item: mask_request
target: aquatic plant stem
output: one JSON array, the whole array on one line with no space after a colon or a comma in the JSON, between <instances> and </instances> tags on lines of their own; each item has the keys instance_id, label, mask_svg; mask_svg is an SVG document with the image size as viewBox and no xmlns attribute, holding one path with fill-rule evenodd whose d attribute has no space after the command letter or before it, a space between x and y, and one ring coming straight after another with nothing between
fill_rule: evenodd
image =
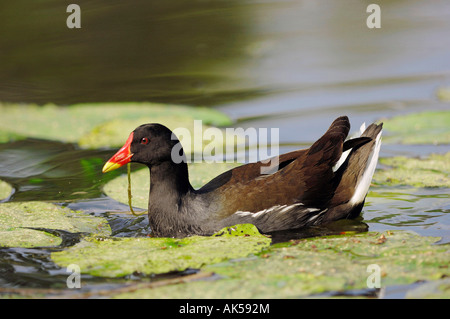
<instances>
[{"instance_id":1,"label":"aquatic plant stem","mask_svg":"<svg viewBox=\"0 0 450 319\"><path fill-rule=\"evenodd\" d=\"M135 216L140 216L144 214L147 214L147 212L144 212L139 214L134 212L132 205L132 201L131 184L131 166L129 162L127 165L128 189L127 187L128 195L128 203L130 210L131 213Z\"/></svg>"}]
</instances>

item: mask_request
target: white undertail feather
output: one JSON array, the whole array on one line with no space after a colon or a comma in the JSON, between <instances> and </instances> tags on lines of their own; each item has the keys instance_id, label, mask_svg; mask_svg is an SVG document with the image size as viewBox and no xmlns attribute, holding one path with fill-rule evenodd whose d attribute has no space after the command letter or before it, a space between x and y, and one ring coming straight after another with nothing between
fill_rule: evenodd
<instances>
[{"instance_id":1,"label":"white undertail feather","mask_svg":"<svg viewBox=\"0 0 450 319\"><path fill-rule=\"evenodd\" d=\"M348 149L347 151L343 152L341 156L334 166L332 168L333 172L336 172L341 166L344 163L352 149Z\"/></svg>"},{"instance_id":2,"label":"white undertail feather","mask_svg":"<svg viewBox=\"0 0 450 319\"><path fill-rule=\"evenodd\" d=\"M370 186L372 179L374 173L377 165L381 143L381 139L382 131L380 131L376 138L375 144L372 152L370 155L364 172L356 187L354 194L350 200L350 204L357 205L363 202Z\"/></svg>"},{"instance_id":3,"label":"white undertail feather","mask_svg":"<svg viewBox=\"0 0 450 319\"><path fill-rule=\"evenodd\" d=\"M366 128L366 125L364 121L363 123L360 127L360 134L361 136L364 132Z\"/></svg>"},{"instance_id":4,"label":"white undertail feather","mask_svg":"<svg viewBox=\"0 0 450 319\"><path fill-rule=\"evenodd\" d=\"M350 153L352 149L350 149L344 152L343 152L340 158L337 162L332 168L333 172L336 172L341 166L345 161ZM359 131L359 135L354 137L359 137L362 135L366 128L366 126L365 121L361 126Z\"/></svg>"},{"instance_id":5,"label":"white undertail feather","mask_svg":"<svg viewBox=\"0 0 450 319\"><path fill-rule=\"evenodd\" d=\"M377 165L378 159L381 143L381 139L382 131L380 131L376 138L376 141L368 160L367 165L361 179L358 183L353 196L350 201L351 204L356 205L361 203L364 199L368 191L375 169ZM337 162L332 168L333 172L336 172L346 160L352 149L346 150L348 151L343 152L340 158ZM363 134L366 129L366 125L364 122L359 129L359 136Z\"/></svg>"}]
</instances>

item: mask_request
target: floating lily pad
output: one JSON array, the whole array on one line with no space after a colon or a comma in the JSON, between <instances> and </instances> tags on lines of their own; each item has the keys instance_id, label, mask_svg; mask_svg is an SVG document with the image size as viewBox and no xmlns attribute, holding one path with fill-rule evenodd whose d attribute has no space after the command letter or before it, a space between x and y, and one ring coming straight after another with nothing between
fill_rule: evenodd
<instances>
[{"instance_id":1,"label":"floating lily pad","mask_svg":"<svg viewBox=\"0 0 450 319\"><path fill-rule=\"evenodd\" d=\"M212 264L235 258L245 257L259 252L270 245L270 239L258 233L254 225L246 226L240 231L240 225L232 232L241 234L237 236L213 236L209 237L199 236L194 236L181 239L167 238L113 238L99 239L93 238L87 239L64 251L52 253L52 258L58 265L65 266L72 264L78 264L82 272L97 276L118 277L138 272L147 274L164 273L172 271L180 271L190 268L201 268L208 264ZM218 232L219 235L229 231L225 229Z\"/></svg>"},{"instance_id":2,"label":"floating lily pad","mask_svg":"<svg viewBox=\"0 0 450 319\"><path fill-rule=\"evenodd\" d=\"M429 112L413 113L411 114L398 116L390 119L383 120L386 133L383 137L384 142L391 143L414 144L450 144L450 111L431 111Z\"/></svg>"},{"instance_id":3,"label":"floating lily pad","mask_svg":"<svg viewBox=\"0 0 450 319\"><path fill-rule=\"evenodd\" d=\"M142 102L144 103L103 103L79 104L63 107L49 104L42 106L27 104L10 104L0 103L0 111L2 115L0 119L0 125L2 129L0 133L0 142L22 136L64 141L69 142L76 142L81 141L82 147L114 147L123 144L129 133L138 125L142 124L171 118L182 119L184 124L188 120L203 120L202 124L218 126L228 125L232 122L225 114L210 108L160 104ZM107 128L115 124L119 125L111 132ZM108 132L113 134L117 139L107 136ZM121 135L117 136L117 130L122 130ZM130 123L135 127L129 128Z\"/></svg>"},{"instance_id":4,"label":"floating lily pad","mask_svg":"<svg viewBox=\"0 0 450 319\"><path fill-rule=\"evenodd\" d=\"M75 211L49 203L43 202L10 202L0 204L0 246L16 247L55 246L61 244L61 239L46 232L28 228L39 228L63 230L75 233L80 232L107 235L111 233L110 227L106 220L100 217L94 217L81 212Z\"/></svg>"},{"instance_id":5,"label":"floating lily pad","mask_svg":"<svg viewBox=\"0 0 450 319\"><path fill-rule=\"evenodd\" d=\"M450 187L450 152L443 155L435 154L431 154L427 159L419 159L403 157L382 158L379 160L380 164L388 166L388 168L377 170L374 176L374 182L378 184L391 185L409 185L417 187Z\"/></svg>"},{"instance_id":6,"label":"floating lily pad","mask_svg":"<svg viewBox=\"0 0 450 319\"><path fill-rule=\"evenodd\" d=\"M139 290L132 293L118 295L119 298L292 298L309 296L323 293L368 288L368 280L372 285L371 275L379 270L380 286L414 283L419 280L437 280L450 274L448 267L450 260L447 245L432 245L440 238L424 237L403 231L379 233L372 232L347 236L334 236L300 240L282 245L275 245L259 254L258 258L241 259L237 262L233 260L206 266L201 270L215 273L222 278L214 281L199 281L156 288Z\"/></svg>"},{"instance_id":7,"label":"floating lily pad","mask_svg":"<svg viewBox=\"0 0 450 319\"><path fill-rule=\"evenodd\" d=\"M190 117L182 117L176 114L171 116L164 116L144 117L129 120L125 119L117 119L103 123L93 128L89 133L82 136L78 142L80 146L92 148L111 147L121 147L130 133L137 127L146 123L159 123L164 125L173 131L180 140L186 154L197 152L201 155L205 147L212 150L222 150L226 144L228 136L228 141L234 141L234 135L230 134L227 136L227 131L205 125L201 122L196 126L194 119ZM217 137L211 140L203 139L203 133L209 129L214 129ZM238 143L242 143L246 140L238 134L237 138ZM181 129L180 134L177 134L177 129Z\"/></svg>"},{"instance_id":8,"label":"floating lily pad","mask_svg":"<svg viewBox=\"0 0 450 319\"><path fill-rule=\"evenodd\" d=\"M194 188L199 188L218 175L241 164L235 163L193 163L189 165L189 176L191 183ZM150 183L149 170L145 168L131 173L132 203L134 207L137 207L147 209ZM128 186L127 175L122 175L108 182L104 187L104 192L110 197L122 203L128 203L128 194L127 190Z\"/></svg>"},{"instance_id":9,"label":"floating lily pad","mask_svg":"<svg viewBox=\"0 0 450 319\"><path fill-rule=\"evenodd\" d=\"M10 195L12 191L12 187L7 183L1 180L0 181L0 200L2 200L6 198Z\"/></svg>"}]
</instances>

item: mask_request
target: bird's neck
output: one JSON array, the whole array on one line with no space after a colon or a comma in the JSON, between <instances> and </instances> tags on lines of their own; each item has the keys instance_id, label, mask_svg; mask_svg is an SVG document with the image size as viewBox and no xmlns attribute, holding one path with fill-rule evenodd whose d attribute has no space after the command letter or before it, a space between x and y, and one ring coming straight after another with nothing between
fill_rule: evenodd
<instances>
[{"instance_id":1,"label":"bird's neck","mask_svg":"<svg viewBox=\"0 0 450 319\"><path fill-rule=\"evenodd\" d=\"M150 167L150 196L153 197L157 196L163 199L168 199L173 198L177 200L188 192L193 190L193 189L189 181L187 164L184 162L177 164L171 161L167 161Z\"/></svg>"},{"instance_id":2,"label":"bird's neck","mask_svg":"<svg viewBox=\"0 0 450 319\"><path fill-rule=\"evenodd\" d=\"M189 195L194 190L189 182L187 163L182 163L178 164L168 162L153 166L150 169L150 188L148 214L149 222L152 232L156 236L176 236L187 235L188 231L184 228L190 228L188 221L192 214L187 215L185 206L188 201Z\"/></svg>"}]
</instances>

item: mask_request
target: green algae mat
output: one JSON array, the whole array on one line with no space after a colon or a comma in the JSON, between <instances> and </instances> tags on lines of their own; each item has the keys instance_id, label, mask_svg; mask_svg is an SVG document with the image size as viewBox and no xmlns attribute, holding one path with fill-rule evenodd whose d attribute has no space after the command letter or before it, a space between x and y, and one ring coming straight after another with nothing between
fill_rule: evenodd
<instances>
[{"instance_id":1,"label":"green algae mat","mask_svg":"<svg viewBox=\"0 0 450 319\"><path fill-rule=\"evenodd\" d=\"M374 268L379 270L380 286L411 283L421 280L437 280L449 275L448 266L450 259L447 246L432 245L438 238L422 237L406 232L399 231L380 234L371 232L358 235L317 238L291 242L287 245L272 246L257 257L237 261L233 260L204 267L203 271L211 271L223 278L215 281L200 281L180 285L163 287L156 289L145 289L116 297L123 298L191 298L289 298L304 297L331 291L341 291L367 288Z\"/></svg>"},{"instance_id":2,"label":"green algae mat","mask_svg":"<svg viewBox=\"0 0 450 319\"><path fill-rule=\"evenodd\" d=\"M230 118L222 113L213 109L205 107L193 107L143 102L131 102L129 103L102 103L78 104L67 106L58 106L51 104L41 106L29 104L16 104L0 103L0 128L0 142L4 142L29 137L76 143L85 148L119 147L123 145L130 132L140 125L146 123L161 123L172 129L182 127L194 131L193 120L201 120L204 129L209 126L223 126L232 124ZM187 149L190 145L184 145Z\"/></svg>"},{"instance_id":3,"label":"green algae mat","mask_svg":"<svg viewBox=\"0 0 450 319\"><path fill-rule=\"evenodd\" d=\"M427 112L414 113L398 116L388 119L383 119L385 134L383 134L383 141L387 143L393 144L397 143L404 144L450 144L450 111L425 111Z\"/></svg>"},{"instance_id":4,"label":"green algae mat","mask_svg":"<svg viewBox=\"0 0 450 319\"><path fill-rule=\"evenodd\" d=\"M58 246L62 239L42 229L59 230L75 233L80 233L106 235L110 235L111 231L108 223L104 218L91 216L90 215L79 211L75 211L50 203L35 201L37 202L20 202L0 203L0 247L25 247L48 246Z\"/></svg>"},{"instance_id":5,"label":"green algae mat","mask_svg":"<svg viewBox=\"0 0 450 319\"><path fill-rule=\"evenodd\" d=\"M1 180L0 181L0 200L3 200L9 197L12 192L13 189L12 188L9 184Z\"/></svg>"},{"instance_id":6,"label":"green algae mat","mask_svg":"<svg viewBox=\"0 0 450 319\"><path fill-rule=\"evenodd\" d=\"M81 271L92 275L117 277L136 272L155 273L195 268L206 274L214 273L214 280L203 280L136 290L130 293L114 295L118 298L293 298L311 296L331 291L373 288L372 277L376 275L380 287L413 283L419 281L438 281L450 275L448 267L450 260L448 245L434 245L440 238L430 237L422 237L410 232L400 231L379 233L375 232L297 240L286 243L269 246L270 240L250 229L250 234L238 227L253 227L246 225L236 225L239 235L230 237L215 236L209 237L194 236L186 239L151 238L129 238L100 240L89 239L61 252L53 253L52 257L55 262L63 266L74 263L80 266ZM450 297L450 292L444 288L439 297Z\"/></svg>"},{"instance_id":7,"label":"green algae mat","mask_svg":"<svg viewBox=\"0 0 450 319\"><path fill-rule=\"evenodd\" d=\"M135 273L154 274L185 270L189 268L200 268L205 265L217 263L228 259L246 257L251 254L257 253L270 245L271 240L259 233L253 225L238 225L234 227L224 229L212 236L193 236L181 239L163 238L88 238L76 245L63 251L52 254L52 259L58 264L62 266L73 264L79 265L81 271L93 275L108 277L119 277Z\"/></svg>"},{"instance_id":8,"label":"green algae mat","mask_svg":"<svg viewBox=\"0 0 450 319\"><path fill-rule=\"evenodd\" d=\"M384 167L377 170L374 176L374 183L381 185L409 185L417 187L445 187L450 188L450 152L445 154L432 154L425 158L412 158L402 157L380 158L379 163Z\"/></svg>"}]
</instances>

